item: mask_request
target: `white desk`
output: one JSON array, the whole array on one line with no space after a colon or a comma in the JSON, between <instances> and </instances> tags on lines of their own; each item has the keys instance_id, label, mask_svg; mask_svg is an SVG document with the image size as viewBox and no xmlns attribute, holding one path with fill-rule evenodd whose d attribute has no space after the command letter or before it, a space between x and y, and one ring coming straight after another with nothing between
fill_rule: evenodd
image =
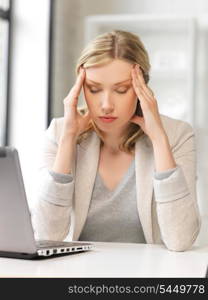
<instances>
[{"instance_id":1,"label":"white desk","mask_svg":"<svg viewBox=\"0 0 208 300\"><path fill-rule=\"evenodd\" d=\"M185 252L176 252L168 251L165 247L158 245L137 244L103 243L97 242L95 250L87 252L42 260L28 260L5 258L0 258L0 277L88 277L162 277L205 277L206 270L208 263L208 245L204 247L194 247L190 250Z\"/></svg>"}]
</instances>

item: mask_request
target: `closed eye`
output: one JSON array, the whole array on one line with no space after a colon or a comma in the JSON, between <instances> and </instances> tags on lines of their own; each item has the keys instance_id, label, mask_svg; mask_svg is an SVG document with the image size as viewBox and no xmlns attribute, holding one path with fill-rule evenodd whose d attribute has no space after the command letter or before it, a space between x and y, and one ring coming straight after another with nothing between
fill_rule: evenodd
<instances>
[{"instance_id":1,"label":"closed eye","mask_svg":"<svg viewBox=\"0 0 208 300\"><path fill-rule=\"evenodd\" d=\"M126 91L117 91L117 93L121 94L125 94L128 90L124 90Z\"/></svg>"},{"instance_id":2,"label":"closed eye","mask_svg":"<svg viewBox=\"0 0 208 300\"><path fill-rule=\"evenodd\" d=\"M91 93L95 94L96 93L100 92L102 90L93 90L89 89ZM120 94L125 94L128 90L128 89L124 91L115 91Z\"/></svg>"},{"instance_id":3,"label":"closed eye","mask_svg":"<svg viewBox=\"0 0 208 300\"><path fill-rule=\"evenodd\" d=\"M91 90L89 89L91 93L98 93L100 91Z\"/></svg>"}]
</instances>

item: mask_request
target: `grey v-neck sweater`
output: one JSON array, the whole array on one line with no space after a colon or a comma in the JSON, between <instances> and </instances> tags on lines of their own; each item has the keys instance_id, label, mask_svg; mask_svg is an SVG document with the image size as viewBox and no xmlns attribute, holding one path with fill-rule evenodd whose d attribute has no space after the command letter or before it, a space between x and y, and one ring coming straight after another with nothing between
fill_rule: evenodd
<instances>
[{"instance_id":1,"label":"grey v-neck sweater","mask_svg":"<svg viewBox=\"0 0 208 300\"><path fill-rule=\"evenodd\" d=\"M79 240L86 241L95 241L114 242L145 243L145 239L139 217L136 201L135 167L134 158L128 170L114 190L110 191L104 184L98 172L97 172L90 205L87 218L83 229L79 238Z\"/></svg>"},{"instance_id":2,"label":"grey v-neck sweater","mask_svg":"<svg viewBox=\"0 0 208 300\"><path fill-rule=\"evenodd\" d=\"M127 171L119 183L113 191L110 191L104 184L100 176L98 170L97 172L93 189L92 196L87 218L80 236L79 241L92 241L115 242L144 243L146 242L144 236L138 213L136 197L135 170L135 159L133 159ZM61 174L48 170L56 182L65 183L72 181L73 179L72 174ZM171 175L176 169L177 168L162 172L155 172L154 176L158 179L163 179Z\"/></svg>"}]
</instances>

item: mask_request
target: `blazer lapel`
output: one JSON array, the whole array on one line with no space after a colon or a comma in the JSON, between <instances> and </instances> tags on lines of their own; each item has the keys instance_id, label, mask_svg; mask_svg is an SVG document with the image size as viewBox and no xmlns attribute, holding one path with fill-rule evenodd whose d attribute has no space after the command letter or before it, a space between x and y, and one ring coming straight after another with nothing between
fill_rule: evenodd
<instances>
[{"instance_id":1,"label":"blazer lapel","mask_svg":"<svg viewBox=\"0 0 208 300\"><path fill-rule=\"evenodd\" d=\"M73 234L73 240L77 240L79 237L87 217L89 207L93 190L94 184L95 179L98 166L100 149L100 140L94 131L92 135L79 146L77 151L76 166L76 172L75 189L74 200L75 198L73 219L71 222Z\"/></svg>"},{"instance_id":2,"label":"blazer lapel","mask_svg":"<svg viewBox=\"0 0 208 300\"><path fill-rule=\"evenodd\" d=\"M153 148L151 142L147 136L143 136L136 142L135 155L135 164L136 180L137 202L138 211L140 219L143 229L144 233L147 243L153 243L152 210L153 186L154 163Z\"/></svg>"},{"instance_id":3,"label":"blazer lapel","mask_svg":"<svg viewBox=\"0 0 208 300\"><path fill-rule=\"evenodd\" d=\"M72 213L71 227L70 231L71 231L72 240L78 240L83 227L86 220L90 203L94 185L94 183L98 166L100 150L100 140L96 133L92 131L92 135L77 148L76 164L75 191L74 197L75 201L74 206L74 210ZM152 205L153 189L154 160L152 144L147 136L143 136L136 142L135 155L136 188L137 194L137 202L138 212L147 243L153 243Z\"/></svg>"}]
</instances>

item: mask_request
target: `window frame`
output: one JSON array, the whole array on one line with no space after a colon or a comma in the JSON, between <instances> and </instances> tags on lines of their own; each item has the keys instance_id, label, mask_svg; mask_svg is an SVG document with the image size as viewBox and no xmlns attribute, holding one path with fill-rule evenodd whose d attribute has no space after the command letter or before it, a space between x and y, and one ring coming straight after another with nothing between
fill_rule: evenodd
<instances>
[{"instance_id":1,"label":"window frame","mask_svg":"<svg viewBox=\"0 0 208 300\"><path fill-rule=\"evenodd\" d=\"M8 145L9 133L9 117L10 97L10 84L11 64L11 53L12 33L12 12L13 0L9 0L8 3L8 9L3 9L0 5L0 20L8 22L8 28L7 47L8 51L7 62L7 69L6 88L5 86L6 91L5 108L6 114L5 121L3 125L3 137L2 146L6 146Z\"/></svg>"}]
</instances>

